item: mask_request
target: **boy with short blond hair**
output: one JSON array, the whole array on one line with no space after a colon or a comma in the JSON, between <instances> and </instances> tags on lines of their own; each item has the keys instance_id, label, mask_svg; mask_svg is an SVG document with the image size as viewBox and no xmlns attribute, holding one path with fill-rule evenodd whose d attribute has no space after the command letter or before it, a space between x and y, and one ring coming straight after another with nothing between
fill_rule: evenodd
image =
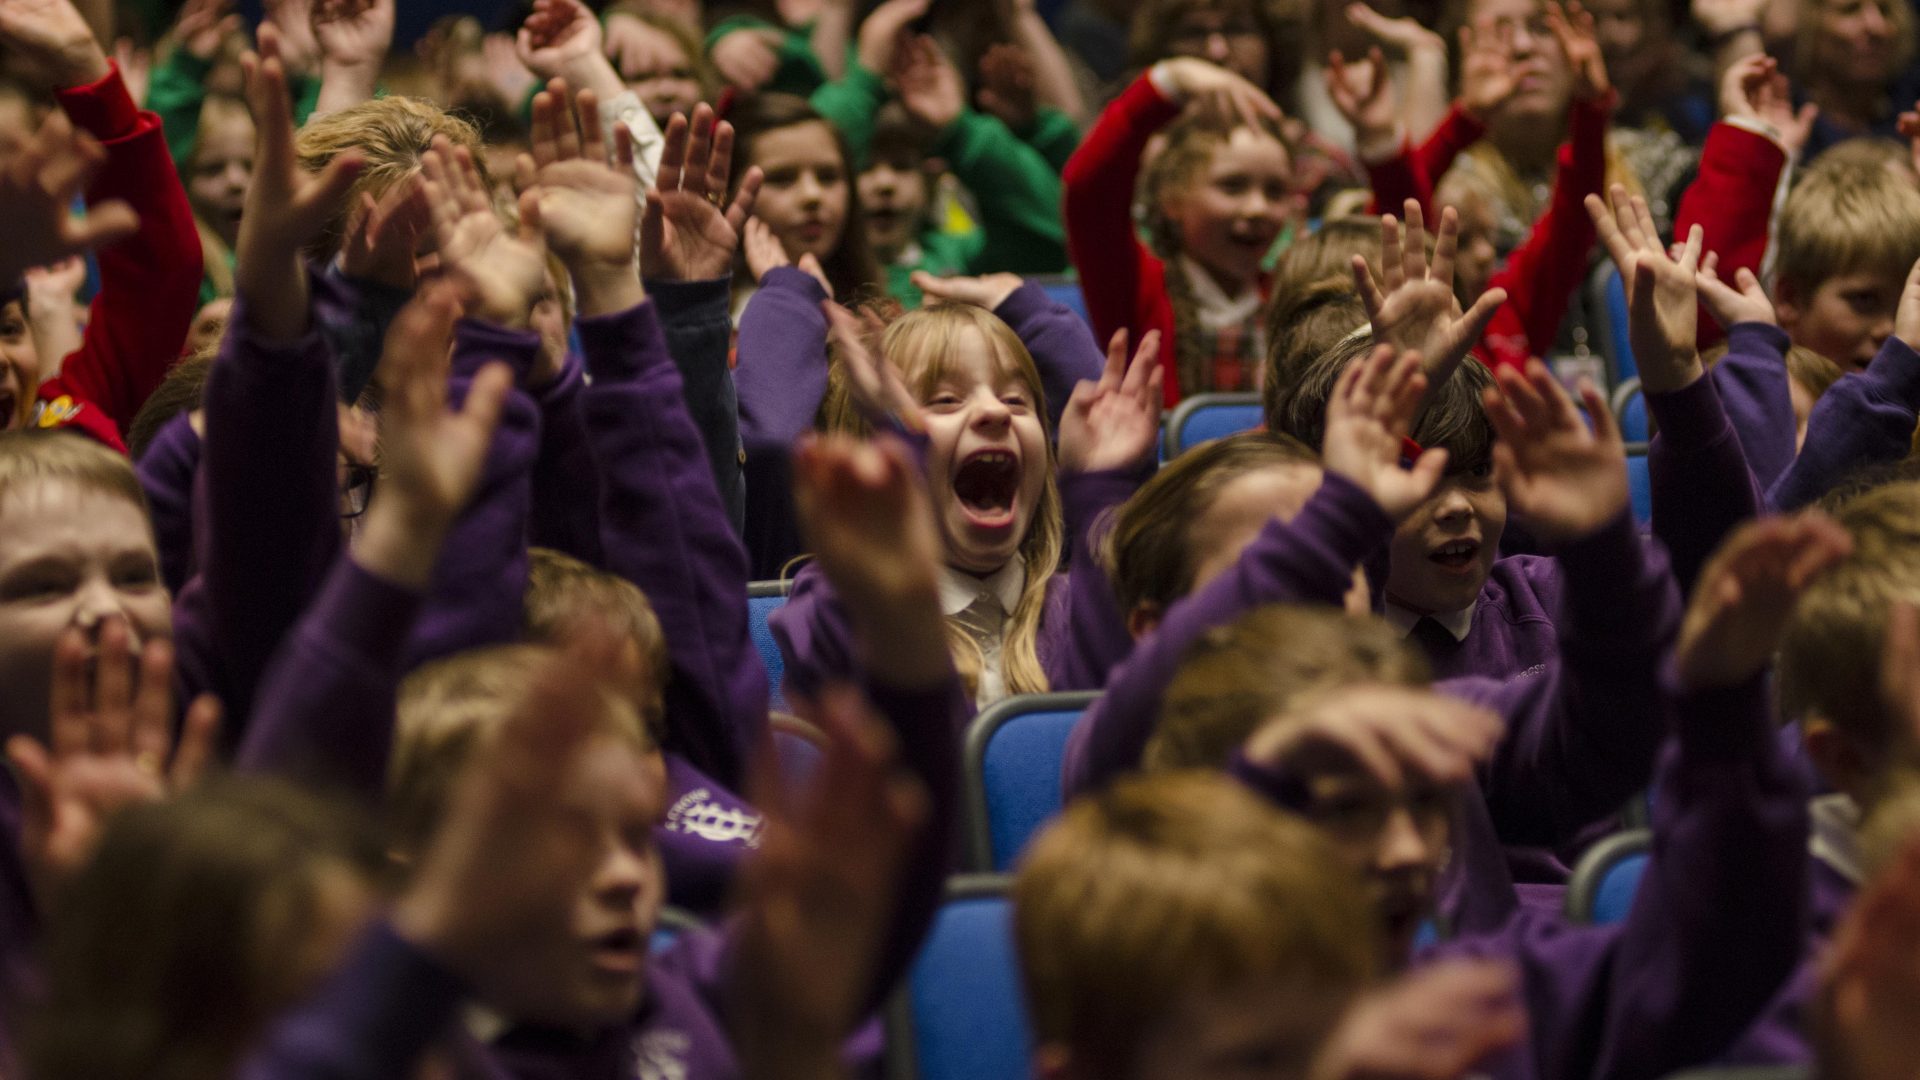
<instances>
[{"instance_id":1,"label":"boy with short blond hair","mask_svg":"<svg viewBox=\"0 0 1920 1080\"><path fill-rule=\"evenodd\" d=\"M1865 369L1893 329L1894 315L1908 271L1920 254L1920 190L1885 168L1824 163L1811 169L1790 194L1778 218L1773 292L1781 326L1795 344L1805 346L1849 369Z\"/></svg>"}]
</instances>

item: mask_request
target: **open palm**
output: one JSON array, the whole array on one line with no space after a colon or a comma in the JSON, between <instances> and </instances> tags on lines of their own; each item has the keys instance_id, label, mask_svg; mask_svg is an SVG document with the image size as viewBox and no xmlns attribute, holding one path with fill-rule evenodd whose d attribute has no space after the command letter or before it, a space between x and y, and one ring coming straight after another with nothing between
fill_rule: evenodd
<instances>
[{"instance_id":1,"label":"open palm","mask_svg":"<svg viewBox=\"0 0 1920 1080\"><path fill-rule=\"evenodd\" d=\"M1409 198L1405 205L1406 221L1404 238L1399 223L1390 214L1382 217L1381 275L1377 280L1363 256L1354 256L1353 275L1377 341L1401 352L1419 352L1424 359L1430 386L1444 382L1479 340L1506 293L1501 289L1491 289L1478 298L1470 311L1463 311L1453 290L1453 266L1458 246L1458 219L1451 207L1443 212L1432 261L1427 258L1425 218L1418 202Z\"/></svg>"},{"instance_id":2,"label":"open palm","mask_svg":"<svg viewBox=\"0 0 1920 1080\"><path fill-rule=\"evenodd\" d=\"M1524 517L1542 540L1565 543L1588 535L1624 513L1630 501L1623 441L1607 404L1591 383L1583 379L1579 390L1593 424L1590 430L1564 389L1538 359L1529 362L1525 375L1505 367L1496 372L1497 385L1483 391L1483 406L1498 436L1493 452L1496 472L1512 509Z\"/></svg>"},{"instance_id":3,"label":"open palm","mask_svg":"<svg viewBox=\"0 0 1920 1080\"><path fill-rule=\"evenodd\" d=\"M733 131L731 124L716 121L712 109L704 103L696 107L691 123L682 115L673 116L667 128L655 190L648 194L640 230L641 260L647 276L664 280L709 280L727 276L761 183L760 169L749 169L730 205L721 204L730 183Z\"/></svg>"},{"instance_id":4,"label":"open palm","mask_svg":"<svg viewBox=\"0 0 1920 1080\"><path fill-rule=\"evenodd\" d=\"M518 160L516 180L523 190L531 187L538 191L541 223L551 248L569 267L590 263L609 265L632 264L637 185L633 170L631 136L623 126L616 129L612 160L603 141L597 94L583 89L570 109L565 81L555 80L548 90L535 97L529 153Z\"/></svg>"}]
</instances>

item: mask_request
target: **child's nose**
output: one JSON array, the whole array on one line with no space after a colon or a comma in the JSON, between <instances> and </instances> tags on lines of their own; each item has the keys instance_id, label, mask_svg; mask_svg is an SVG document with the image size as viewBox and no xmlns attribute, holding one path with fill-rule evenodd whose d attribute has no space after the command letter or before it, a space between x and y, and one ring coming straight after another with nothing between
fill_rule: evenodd
<instances>
[{"instance_id":1,"label":"child's nose","mask_svg":"<svg viewBox=\"0 0 1920 1080\"><path fill-rule=\"evenodd\" d=\"M1226 35L1218 30L1208 33L1206 40L1206 57L1218 63L1223 63L1230 57L1230 45Z\"/></svg>"},{"instance_id":2,"label":"child's nose","mask_svg":"<svg viewBox=\"0 0 1920 1080\"><path fill-rule=\"evenodd\" d=\"M1383 872L1402 872L1419 868L1428 864L1430 852L1413 815L1405 806L1397 808L1389 815L1381 833L1376 853L1377 869Z\"/></svg>"}]
</instances>

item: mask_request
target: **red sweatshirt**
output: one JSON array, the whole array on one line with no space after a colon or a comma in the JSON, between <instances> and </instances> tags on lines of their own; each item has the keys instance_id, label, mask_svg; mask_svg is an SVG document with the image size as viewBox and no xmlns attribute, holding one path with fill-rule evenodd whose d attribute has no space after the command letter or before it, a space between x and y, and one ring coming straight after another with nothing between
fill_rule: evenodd
<instances>
[{"instance_id":1,"label":"red sweatshirt","mask_svg":"<svg viewBox=\"0 0 1920 1080\"><path fill-rule=\"evenodd\" d=\"M1683 239L1695 223L1704 227L1704 250L1719 254L1716 274L1723 282L1734 282L1737 270L1744 267L1758 276L1769 238L1770 217L1781 175L1787 164L1787 154L1779 144L1765 136L1732 123L1719 122L1711 128L1703 150L1696 179L1682 195L1675 217L1674 239ZM1717 343L1726 335L1702 305L1699 321L1698 344L1703 350Z\"/></svg>"},{"instance_id":2,"label":"red sweatshirt","mask_svg":"<svg viewBox=\"0 0 1920 1080\"><path fill-rule=\"evenodd\" d=\"M101 279L81 347L65 359L59 375L41 382L33 424L40 427L72 426L125 453L121 433L178 359L196 310L203 267L201 249L184 189L171 160L158 116L137 109L117 68L96 83L57 91L56 97L75 126L97 138L109 154L85 195L89 206L113 199L125 200L141 217L137 234L96 252Z\"/></svg>"},{"instance_id":3,"label":"red sweatshirt","mask_svg":"<svg viewBox=\"0 0 1920 1080\"><path fill-rule=\"evenodd\" d=\"M1166 265L1138 240L1131 215L1143 151L1154 134L1179 115L1183 107L1164 96L1144 73L1106 107L1063 169L1063 205L1069 257L1078 272L1089 315L1098 341L1106 342L1117 329L1126 328L1135 343L1149 330L1161 331L1165 405L1171 407L1183 397L1178 378L1173 307L1166 288Z\"/></svg>"},{"instance_id":4,"label":"red sweatshirt","mask_svg":"<svg viewBox=\"0 0 1920 1080\"><path fill-rule=\"evenodd\" d=\"M1495 314L1474 354L1488 365L1520 368L1554 342L1572 297L1586 275L1588 255L1596 233L1583 204L1586 194L1604 194L1606 165L1605 138L1614 99L1610 96L1590 102L1575 101L1570 110L1570 138L1560 149L1551 202L1520 245L1509 254L1506 264L1489 279L1488 288L1506 288L1509 299ZM1436 131L1417 151L1407 146L1396 157L1368 167L1375 191L1375 206L1400 207L1408 197L1419 200L1429 220L1435 220L1432 205L1434 182L1486 128L1456 105Z\"/></svg>"}]
</instances>

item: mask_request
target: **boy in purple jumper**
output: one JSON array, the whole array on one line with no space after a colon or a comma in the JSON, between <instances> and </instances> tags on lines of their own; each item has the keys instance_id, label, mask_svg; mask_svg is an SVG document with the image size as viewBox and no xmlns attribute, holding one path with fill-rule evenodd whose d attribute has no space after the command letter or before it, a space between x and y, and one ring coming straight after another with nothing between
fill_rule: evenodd
<instances>
[{"instance_id":1,"label":"boy in purple jumper","mask_svg":"<svg viewBox=\"0 0 1920 1080\"><path fill-rule=\"evenodd\" d=\"M1562 847L1647 784L1664 731L1656 669L1676 627L1678 602L1657 548L1642 544L1629 522L1623 452L1617 431L1602 412L1592 433L1541 365L1525 379L1509 371L1484 406L1505 437L1500 447L1505 485L1536 520L1542 539L1561 544L1571 570L1555 658L1539 673L1502 683L1485 679L1456 680L1448 692L1494 706L1510 727L1482 780L1501 841L1512 848ZM1340 604L1353 574L1391 535L1395 521L1423 503L1446 467L1447 451L1430 448L1409 473L1398 457L1426 382L1417 355L1396 357L1385 347L1346 368L1328 408L1324 446L1327 475L1295 519L1270 521L1228 570L1173 605L1112 679L1108 693L1075 725L1062 768L1067 792L1084 791L1137 766L1160 717L1165 690L1191 642L1253 608L1272 603ZM1521 881L1563 882L1565 869L1529 851L1515 868Z\"/></svg>"}]
</instances>

